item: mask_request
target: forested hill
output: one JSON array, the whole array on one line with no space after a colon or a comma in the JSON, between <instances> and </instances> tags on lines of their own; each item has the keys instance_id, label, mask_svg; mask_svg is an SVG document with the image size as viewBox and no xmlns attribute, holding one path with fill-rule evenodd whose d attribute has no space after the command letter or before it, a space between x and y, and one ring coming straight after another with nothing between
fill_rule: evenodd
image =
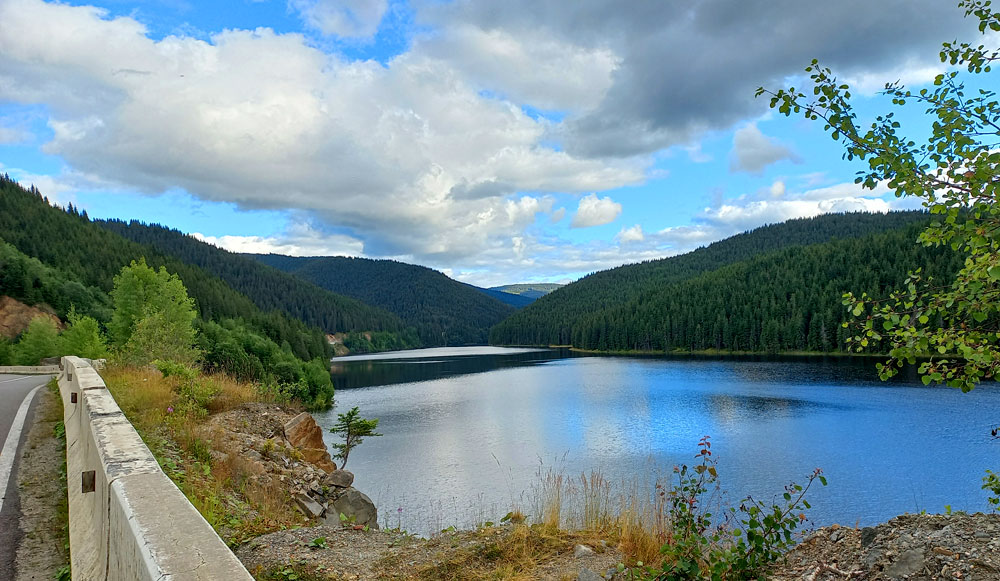
<instances>
[{"instance_id":1,"label":"forested hill","mask_svg":"<svg viewBox=\"0 0 1000 581\"><path fill-rule=\"evenodd\" d=\"M200 317L206 321L242 321L251 331L265 336L279 345L286 345L300 359L326 358L332 351L321 328L303 322L290 313L295 308L276 308L265 312L247 296L235 290L220 278L199 267L151 246L134 242L95 224L71 206L65 210L52 206L35 188L27 189L0 173L0 238L24 254L58 271L66 281L64 288L49 292L71 301L71 294L80 295L74 301L79 306L95 290L105 293L111 289L113 278L126 264L144 257L152 268L165 266L168 271L179 276L196 302ZM33 275L23 272L22 262L0 265L0 286L16 288ZM402 322L390 313L379 312L375 318L359 321L356 330L401 329ZM12 265L16 272L5 268Z\"/></svg>"},{"instance_id":2,"label":"forested hill","mask_svg":"<svg viewBox=\"0 0 1000 581\"><path fill-rule=\"evenodd\" d=\"M514 311L512 307L484 294L472 286L452 280L440 272L424 267L386 260L340 257L297 257L270 254L266 255L249 255L264 263L297 276L333 292L355 298L369 304L378 306L398 315L406 324L415 326L424 345L450 345L483 344L487 342L489 329Z\"/></svg>"},{"instance_id":3,"label":"forested hill","mask_svg":"<svg viewBox=\"0 0 1000 581\"><path fill-rule=\"evenodd\" d=\"M820 216L759 228L680 256L621 267L594 274L545 296L496 326L491 333L492 344L571 344L578 348L602 350L692 350L715 349L746 351L835 350L842 346L840 323L846 318L840 297L845 290L878 294L902 281L907 271L922 266L932 274L950 273L960 265L952 253L918 246L914 241L929 216L918 211L883 214L858 213Z\"/></svg>"},{"instance_id":4,"label":"forested hill","mask_svg":"<svg viewBox=\"0 0 1000 581\"><path fill-rule=\"evenodd\" d=\"M256 305L265 310L281 310L310 325L316 326L329 333L355 331L401 331L405 326L397 316L385 310L365 304L358 300L332 293L306 281L239 254L228 251L198 240L179 231L154 224L150 225L135 221L108 220L93 223L130 240L151 247L162 253L198 267L220 278L236 290L250 298Z\"/></svg>"}]
</instances>

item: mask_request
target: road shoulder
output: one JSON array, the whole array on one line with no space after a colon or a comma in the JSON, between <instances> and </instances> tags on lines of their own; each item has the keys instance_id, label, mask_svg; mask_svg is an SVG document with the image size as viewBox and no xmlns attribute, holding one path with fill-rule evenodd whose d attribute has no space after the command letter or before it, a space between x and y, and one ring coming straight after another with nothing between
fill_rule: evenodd
<instances>
[{"instance_id":1,"label":"road shoulder","mask_svg":"<svg viewBox=\"0 0 1000 581\"><path fill-rule=\"evenodd\" d=\"M59 397L47 386L39 390L34 405L34 417L22 446L17 471L21 513L21 529L23 534L16 553L16 581L29 580L54 580L60 568L69 563L69 555L65 537L66 507L65 451L63 441L55 435L56 425L62 421L62 407Z\"/></svg>"}]
</instances>

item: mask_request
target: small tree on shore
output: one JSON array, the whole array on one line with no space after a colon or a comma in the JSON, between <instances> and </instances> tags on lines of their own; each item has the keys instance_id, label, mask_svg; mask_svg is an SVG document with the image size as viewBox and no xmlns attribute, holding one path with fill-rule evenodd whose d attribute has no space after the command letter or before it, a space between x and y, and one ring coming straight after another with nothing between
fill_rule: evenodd
<instances>
[{"instance_id":1,"label":"small tree on shore","mask_svg":"<svg viewBox=\"0 0 1000 581\"><path fill-rule=\"evenodd\" d=\"M355 406L346 413L338 414L337 423L329 429L331 433L342 435L344 439L343 444L333 444L333 448L338 452L332 457L342 460L340 470L345 468L351 450L363 442L363 438L381 436L382 434L375 432L379 419L367 419L360 417L359 407Z\"/></svg>"}]
</instances>

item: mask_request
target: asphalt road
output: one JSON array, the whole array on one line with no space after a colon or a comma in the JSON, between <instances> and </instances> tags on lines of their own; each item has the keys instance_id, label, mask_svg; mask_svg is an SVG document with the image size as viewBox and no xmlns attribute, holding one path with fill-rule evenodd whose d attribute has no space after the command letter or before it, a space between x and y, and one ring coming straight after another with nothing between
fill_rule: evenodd
<instances>
[{"instance_id":1,"label":"asphalt road","mask_svg":"<svg viewBox=\"0 0 1000 581\"><path fill-rule=\"evenodd\" d=\"M19 525L20 513L20 505L17 489L17 464L14 460L19 452L25 434L32 423L34 414L34 402L21 413L23 425L16 434L10 432L26 397L35 387L46 384L52 376L34 376L0 375L0 504L0 574L0 581L12 580L14 575L14 559L17 545L22 535Z\"/></svg>"}]
</instances>

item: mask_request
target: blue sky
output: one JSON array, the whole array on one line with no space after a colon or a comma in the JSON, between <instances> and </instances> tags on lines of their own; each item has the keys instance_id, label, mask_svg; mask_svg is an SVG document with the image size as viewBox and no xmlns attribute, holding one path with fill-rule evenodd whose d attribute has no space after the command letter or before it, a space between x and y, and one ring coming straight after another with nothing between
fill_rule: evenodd
<instances>
[{"instance_id":1,"label":"blue sky","mask_svg":"<svg viewBox=\"0 0 1000 581\"><path fill-rule=\"evenodd\" d=\"M51 3L40 0L0 0L0 171L38 187L56 203L74 202L94 217L134 219L171 226L232 250L310 255L339 254L393 258L434 267L460 280L485 286L525 281L565 281L620 264L677 254L762 224L831 211L916 207L886 191L865 192L852 184L857 167L841 161L840 148L816 124L772 115L752 90L802 82L800 71L814 57L834 67L854 88L862 118L890 108L876 92L886 80L922 85L942 70L936 51L945 39L981 40L957 7L936 0L703 2L580 0L570 5L556 0L403 0L119 1ZM902 112L904 121L920 125L919 110Z\"/></svg>"}]
</instances>

